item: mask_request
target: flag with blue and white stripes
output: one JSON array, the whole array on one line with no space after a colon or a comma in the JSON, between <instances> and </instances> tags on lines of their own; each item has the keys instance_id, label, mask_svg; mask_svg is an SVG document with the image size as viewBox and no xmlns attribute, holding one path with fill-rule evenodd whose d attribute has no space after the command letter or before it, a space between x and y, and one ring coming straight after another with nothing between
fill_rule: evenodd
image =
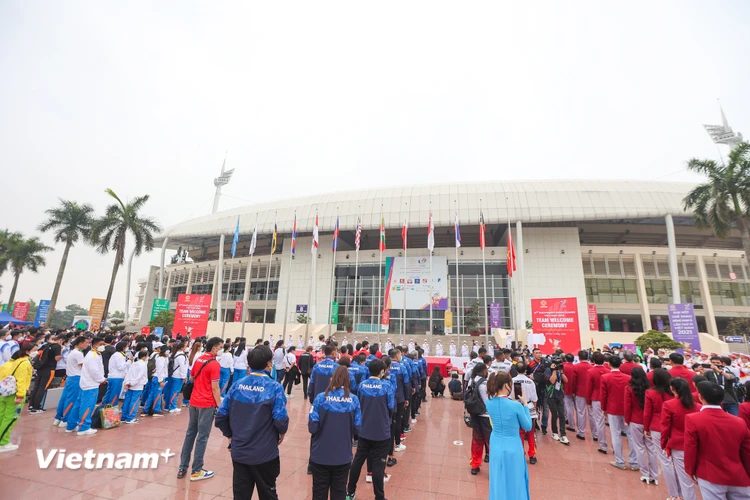
<instances>
[{"instance_id":1,"label":"flag with blue and white stripes","mask_svg":"<svg viewBox=\"0 0 750 500\"><path fill-rule=\"evenodd\" d=\"M231 249L231 254L233 258L235 257L236 253L237 246L239 241L240 221L239 216L238 219L237 224L233 238Z\"/></svg>"}]
</instances>

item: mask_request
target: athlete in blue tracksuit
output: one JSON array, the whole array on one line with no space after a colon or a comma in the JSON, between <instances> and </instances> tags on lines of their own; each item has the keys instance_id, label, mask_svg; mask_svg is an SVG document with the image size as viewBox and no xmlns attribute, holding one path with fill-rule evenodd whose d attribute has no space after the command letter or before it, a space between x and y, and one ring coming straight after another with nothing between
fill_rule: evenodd
<instances>
[{"instance_id":1,"label":"athlete in blue tracksuit","mask_svg":"<svg viewBox=\"0 0 750 500\"><path fill-rule=\"evenodd\" d=\"M235 498L249 498L253 496L253 489L257 487L259 500L278 500L276 489L276 480L280 472L279 447L288 429L289 420L286 408L286 399L282 385L270 376L273 364L273 355L268 347L260 345L254 348L248 356L250 374L239 379L232 385L217 412L215 424L231 442L231 453L233 464L233 489Z\"/></svg>"},{"instance_id":2,"label":"athlete in blue tracksuit","mask_svg":"<svg viewBox=\"0 0 750 500\"><path fill-rule=\"evenodd\" d=\"M332 356L336 347L329 344L324 347L324 351L325 359L314 365L310 377L307 393L310 401L314 402L316 397L321 393L326 390L329 384L335 370L339 366ZM311 465L309 463L307 473L311 474L313 473Z\"/></svg>"},{"instance_id":3,"label":"athlete in blue tracksuit","mask_svg":"<svg viewBox=\"0 0 750 500\"><path fill-rule=\"evenodd\" d=\"M354 498L362 466L366 459L372 466L372 478L375 500L385 500L384 491L384 478L387 458L392 441L391 436L391 430L392 416L395 409L395 398L391 383L384 379L386 367L384 362L379 359L370 363L369 367L370 377L361 382L359 397L362 416L362 424L360 428L360 436L355 457L351 465L347 493L350 497Z\"/></svg>"},{"instance_id":4,"label":"athlete in blue tracksuit","mask_svg":"<svg viewBox=\"0 0 750 500\"><path fill-rule=\"evenodd\" d=\"M420 374L421 385L420 388L420 395L419 404L417 410L417 415L422 402L427 402L426 392L428 373L428 366L427 361L424 357L424 352L420 347L418 350L418 361L421 369Z\"/></svg>"},{"instance_id":5,"label":"athlete in blue tracksuit","mask_svg":"<svg viewBox=\"0 0 750 500\"><path fill-rule=\"evenodd\" d=\"M327 500L330 492L330 499L343 499L346 495L347 479L352 458L352 449L351 442L354 435L358 434L362 422L359 399L350 390L350 375L345 366L339 366L334 373L327 389L315 398L308 419L308 428L312 436L310 463L313 473L313 500Z\"/></svg>"},{"instance_id":6,"label":"athlete in blue tracksuit","mask_svg":"<svg viewBox=\"0 0 750 500\"><path fill-rule=\"evenodd\" d=\"M410 419L410 414L413 410L414 404L414 396L416 392L416 386L415 381L419 380L416 371L416 367L407 353L403 353L401 363L406 370L405 381L407 380L410 388L407 398L408 404L403 416L403 432L406 433L411 432L411 428L409 423Z\"/></svg>"},{"instance_id":7,"label":"athlete in blue tracksuit","mask_svg":"<svg viewBox=\"0 0 750 500\"><path fill-rule=\"evenodd\" d=\"M394 413L393 424L394 428L393 431L396 448L393 450L402 451L407 448L401 444L401 435L403 432L403 421L406 407L408 407L409 397L411 393L411 389L407 375L406 368L400 363L401 357L401 351L397 349L392 349L389 353L392 360L390 371L394 378L396 409Z\"/></svg>"}]
</instances>

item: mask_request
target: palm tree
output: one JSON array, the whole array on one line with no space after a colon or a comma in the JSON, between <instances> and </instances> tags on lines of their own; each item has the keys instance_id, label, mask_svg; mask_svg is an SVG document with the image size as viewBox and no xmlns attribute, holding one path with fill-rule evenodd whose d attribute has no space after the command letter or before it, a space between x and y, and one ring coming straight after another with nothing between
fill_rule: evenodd
<instances>
[{"instance_id":1,"label":"palm tree","mask_svg":"<svg viewBox=\"0 0 750 500\"><path fill-rule=\"evenodd\" d=\"M106 320L116 278L119 267L124 263L124 255L127 233L131 233L135 241L135 255L140 255L143 250L150 251L154 246L153 233L161 231L161 227L154 219L141 216L139 212L148 200L150 195L141 196L126 204L109 188L104 191L117 202L107 206L104 216L95 220L91 228L90 239L96 245L99 252L105 254L111 250L115 250L115 259L103 313L102 321Z\"/></svg>"},{"instance_id":2,"label":"palm tree","mask_svg":"<svg viewBox=\"0 0 750 500\"><path fill-rule=\"evenodd\" d=\"M73 245L81 239L88 241L92 222L94 209L90 204L79 205L77 202L60 199L60 206L46 210L48 217L46 221L39 225L38 230L44 232L54 230L55 243L65 243L65 247L54 288L50 302L47 324L51 324L61 284L67 263L69 252Z\"/></svg>"},{"instance_id":3,"label":"palm tree","mask_svg":"<svg viewBox=\"0 0 750 500\"><path fill-rule=\"evenodd\" d=\"M8 312L14 302L20 276L25 269L36 273L39 267L45 266L46 262L41 253L53 250L52 248L45 245L36 237L25 239L22 235L15 233L7 242L7 248L5 254L8 261L8 265L14 276L14 281L8 301Z\"/></svg>"},{"instance_id":4,"label":"palm tree","mask_svg":"<svg viewBox=\"0 0 750 500\"><path fill-rule=\"evenodd\" d=\"M692 159L688 161L687 169L704 175L708 178L708 182L695 187L683 200L684 208L692 211L695 224L700 227L710 227L718 238L726 238L734 225L739 229L745 255L750 256L750 143L742 142L731 151L727 165L718 165L714 160Z\"/></svg>"},{"instance_id":5,"label":"palm tree","mask_svg":"<svg viewBox=\"0 0 750 500\"><path fill-rule=\"evenodd\" d=\"M0 230L0 278L4 272L7 271L9 263L9 258L8 247L11 243L11 240L18 238L22 238L20 233L13 233L7 230ZM2 290L2 286L0 284L0 290Z\"/></svg>"}]
</instances>

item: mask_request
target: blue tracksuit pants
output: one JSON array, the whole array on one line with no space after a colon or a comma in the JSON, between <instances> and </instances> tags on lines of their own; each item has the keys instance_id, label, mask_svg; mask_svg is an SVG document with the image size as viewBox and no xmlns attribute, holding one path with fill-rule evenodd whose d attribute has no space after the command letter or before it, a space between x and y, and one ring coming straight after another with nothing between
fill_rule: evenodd
<instances>
[{"instance_id":1,"label":"blue tracksuit pants","mask_svg":"<svg viewBox=\"0 0 750 500\"><path fill-rule=\"evenodd\" d=\"M91 428L92 415L95 409L99 388L93 388L95 389L81 390L75 404L72 408L67 422L66 429L72 431L77 425L79 432L85 431Z\"/></svg>"},{"instance_id":2,"label":"blue tracksuit pants","mask_svg":"<svg viewBox=\"0 0 750 500\"><path fill-rule=\"evenodd\" d=\"M55 419L67 422L67 418L70 416L72 408L74 407L80 393L80 376L68 376L66 379L65 387L56 411Z\"/></svg>"}]
</instances>

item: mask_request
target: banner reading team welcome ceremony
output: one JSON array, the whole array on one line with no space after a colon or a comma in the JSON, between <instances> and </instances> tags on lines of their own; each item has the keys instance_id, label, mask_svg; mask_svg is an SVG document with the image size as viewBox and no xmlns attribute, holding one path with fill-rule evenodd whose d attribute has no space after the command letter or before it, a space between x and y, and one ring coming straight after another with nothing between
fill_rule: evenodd
<instances>
[{"instance_id":1,"label":"banner reading team welcome ceremony","mask_svg":"<svg viewBox=\"0 0 750 500\"><path fill-rule=\"evenodd\" d=\"M581 348L577 301L575 297L569 298L531 299L533 329L533 333L545 335L545 343L539 346L543 353L550 354L559 348L568 353L577 353Z\"/></svg>"},{"instance_id":2,"label":"banner reading team welcome ceremony","mask_svg":"<svg viewBox=\"0 0 750 500\"><path fill-rule=\"evenodd\" d=\"M195 338L206 334L210 310L211 298L211 294L180 294L175 312L175 317L172 331L173 335L179 333L185 335L188 328L191 328L191 338Z\"/></svg>"}]
</instances>

